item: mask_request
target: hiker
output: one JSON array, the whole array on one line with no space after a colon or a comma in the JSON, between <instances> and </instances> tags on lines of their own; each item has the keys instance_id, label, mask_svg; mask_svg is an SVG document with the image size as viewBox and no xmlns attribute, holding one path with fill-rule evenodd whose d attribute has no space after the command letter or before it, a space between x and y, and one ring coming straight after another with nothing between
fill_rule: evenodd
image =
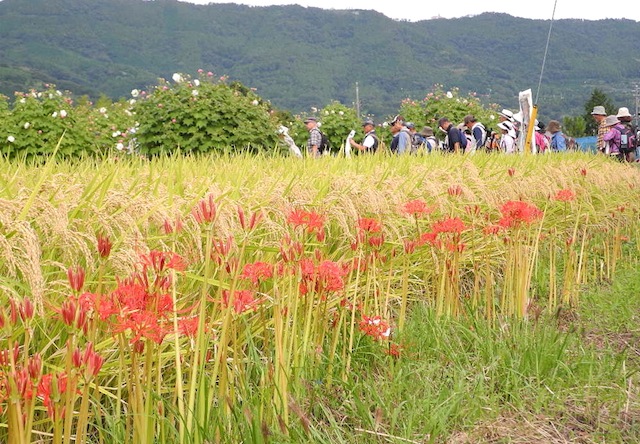
<instances>
[{"instance_id":1,"label":"hiker","mask_svg":"<svg viewBox=\"0 0 640 444\"><path fill-rule=\"evenodd\" d=\"M420 148L424 145L425 141L421 134L417 132L415 128L415 124L411 122L405 122L405 126L408 130L410 134L411 140L411 153L413 154L417 153Z\"/></svg>"},{"instance_id":2,"label":"hiker","mask_svg":"<svg viewBox=\"0 0 640 444\"><path fill-rule=\"evenodd\" d=\"M609 115L603 120L602 125L606 131L602 138L605 145L604 150L604 154L623 160L623 156L620 149L621 143L621 131L625 128L623 126L615 115Z\"/></svg>"},{"instance_id":3,"label":"hiker","mask_svg":"<svg viewBox=\"0 0 640 444\"><path fill-rule=\"evenodd\" d=\"M534 134L536 147L540 153L546 153L550 152L550 141L548 137L544 134L545 124L536 120L536 123L534 129L535 133Z\"/></svg>"},{"instance_id":4,"label":"hiker","mask_svg":"<svg viewBox=\"0 0 640 444\"><path fill-rule=\"evenodd\" d=\"M439 141L435 136L432 128L428 126L424 126L420 134L424 140L425 150L429 153L439 148Z\"/></svg>"},{"instance_id":5,"label":"hiker","mask_svg":"<svg viewBox=\"0 0 640 444\"><path fill-rule=\"evenodd\" d=\"M309 132L309 137L307 143L307 151L309 156L316 158L322 156L321 149L322 135L318 127L318 123L316 117L308 117L304 122Z\"/></svg>"},{"instance_id":6,"label":"hiker","mask_svg":"<svg viewBox=\"0 0 640 444\"><path fill-rule=\"evenodd\" d=\"M398 115L396 115L389 124L393 137L390 148L393 153L398 154L402 154L409 153L411 149L411 137L408 129L404 125L404 118Z\"/></svg>"},{"instance_id":7,"label":"hiker","mask_svg":"<svg viewBox=\"0 0 640 444\"><path fill-rule=\"evenodd\" d=\"M604 134L608 131L607 127L604 127L603 124L606 117L606 112L604 106L595 106L591 114L596 122L598 126L596 147L599 153L604 153L605 149L605 143L603 139Z\"/></svg>"},{"instance_id":8,"label":"hiker","mask_svg":"<svg viewBox=\"0 0 640 444\"><path fill-rule=\"evenodd\" d=\"M506 120L499 123L497 127L501 130L502 134L499 145L500 151L506 154L514 154L516 151L516 147L515 142L516 134L515 129L512 123Z\"/></svg>"},{"instance_id":9,"label":"hiker","mask_svg":"<svg viewBox=\"0 0 640 444\"><path fill-rule=\"evenodd\" d=\"M439 129L447 134L446 151L453 153L463 153L466 147L466 137L457 127L453 125L447 117L443 117L438 120Z\"/></svg>"},{"instance_id":10,"label":"hiker","mask_svg":"<svg viewBox=\"0 0 640 444\"><path fill-rule=\"evenodd\" d=\"M359 144L352 139L349 139L351 146L355 148L362 153L374 153L377 151L379 144L379 140L375 132L375 125L373 120L368 119L363 122L362 126L365 134L362 144Z\"/></svg>"},{"instance_id":11,"label":"hiker","mask_svg":"<svg viewBox=\"0 0 640 444\"><path fill-rule=\"evenodd\" d=\"M630 113L627 107L620 107L616 116L622 126L622 130L627 137L626 145L621 142L621 155L624 161L629 162L634 162L636 159L637 137L637 128L632 123L633 116Z\"/></svg>"},{"instance_id":12,"label":"hiker","mask_svg":"<svg viewBox=\"0 0 640 444\"><path fill-rule=\"evenodd\" d=\"M476 149L481 149L485 144L487 137L487 131L482 123L478 122L474 116L470 114L464 117L464 125L468 128L471 133L472 140L475 145Z\"/></svg>"},{"instance_id":13,"label":"hiker","mask_svg":"<svg viewBox=\"0 0 640 444\"><path fill-rule=\"evenodd\" d=\"M551 134L550 147L552 152L565 152L567 149L566 144L566 140L564 135L561 131L561 126L558 120L551 120L548 124L547 131Z\"/></svg>"}]
</instances>

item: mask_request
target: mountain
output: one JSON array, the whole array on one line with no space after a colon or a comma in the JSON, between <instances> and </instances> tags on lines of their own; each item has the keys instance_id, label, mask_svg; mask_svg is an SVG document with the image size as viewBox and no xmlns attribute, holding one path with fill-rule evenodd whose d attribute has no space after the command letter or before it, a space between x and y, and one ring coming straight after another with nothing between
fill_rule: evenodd
<instances>
[{"instance_id":1,"label":"mountain","mask_svg":"<svg viewBox=\"0 0 640 444\"><path fill-rule=\"evenodd\" d=\"M0 0L0 92L8 96L45 82L55 83L59 88L95 97L104 94L113 98L126 97L132 89L155 85L158 77L169 78L175 71L193 75L201 68L257 88L259 94L277 107L300 113L336 100L349 105L355 101L355 85L358 81L361 110L376 115L388 115L397 110L402 98L422 99L434 84L476 92L485 101L516 109L518 91L531 88L536 97L550 22L491 13L456 19L437 19L415 22L392 20L377 12L350 10L346 11L290 6L251 7L232 4L195 5L174 0ZM640 48L632 42L640 41L640 24L636 21L607 19L598 21L564 20L554 21L538 101L541 114L554 118L581 113L594 88L602 89L618 105L635 109L634 86L640 83Z\"/></svg>"}]
</instances>

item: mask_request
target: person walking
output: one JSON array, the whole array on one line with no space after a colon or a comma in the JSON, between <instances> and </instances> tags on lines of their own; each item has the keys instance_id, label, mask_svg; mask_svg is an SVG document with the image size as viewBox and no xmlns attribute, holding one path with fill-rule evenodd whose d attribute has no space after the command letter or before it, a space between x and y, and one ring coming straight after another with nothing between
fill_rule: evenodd
<instances>
[{"instance_id":1,"label":"person walking","mask_svg":"<svg viewBox=\"0 0 640 444\"><path fill-rule=\"evenodd\" d=\"M389 124L393 137L390 148L393 153L401 155L402 154L409 153L411 149L411 137L408 129L404 125L404 118L398 115L396 115Z\"/></svg>"},{"instance_id":2,"label":"person walking","mask_svg":"<svg viewBox=\"0 0 640 444\"><path fill-rule=\"evenodd\" d=\"M447 151L454 153L464 153L466 146L466 140L465 141L462 140L463 136L466 139L466 136L454 125L450 121L447 117L443 117L439 119L438 123L440 130L447 134Z\"/></svg>"},{"instance_id":3,"label":"person walking","mask_svg":"<svg viewBox=\"0 0 640 444\"><path fill-rule=\"evenodd\" d=\"M516 136L515 128L511 122L505 120L505 121L499 123L498 126L502 133L499 144L500 151L506 154L514 154L516 150L515 140Z\"/></svg>"},{"instance_id":4,"label":"person walking","mask_svg":"<svg viewBox=\"0 0 640 444\"><path fill-rule=\"evenodd\" d=\"M605 149L605 143L603 139L604 134L607 134L608 128L603 125L607 115L604 106L595 106L591 114L596 122L598 126L596 147L598 152L604 153Z\"/></svg>"},{"instance_id":5,"label":"person walking","mask_svg":"<svg viewBox=\"0 0 640 444\"><path fill-rule=\"evenodd\" d=\"M321 152L322 135L318 127L318 123L316 117L308 117L304 122L309 132L309 137L307 143L307 151L309 156L316 158L320 157L322 153Z\"/></svg>"},{"instance_id":6,"label":"person walking","mask_svg":"<svg viewBox=\"0 0 640 444\"><path fill-rule=\"evenodd\" d=\"M373 153L377 152L379 145L379 140L375 132L375 125L374 120L368 119L363 122L362 126L365 134L362 144L359 144L352 139L349 139L351 146L355 148L362 153Z\"/></svg>"},{"instance_id":7,"label":"person walking","mask_svg":"<svg viewBox=\"0 0 640 444\"><path fill-rule=\"evenodd\" d=\"M487 137L487 132L483 124L477 121L474 115L469 114L464 117L464 125L468 128L471 133L472 138L475 145L476 149L481 149L484 147Z\"/></svg>"},{"instance_id":8,"label":"person walking","mask_svg":"<svg viewBox=\"0 0 640 444\"><path fill-rule=\"evenodd\" d=\"M548 124L547 129L549 133L551 133L550 147L552 152L564 152L567 150L565 137L561 130L560 122L556 120L551 120Z\"/></svg>"},{"instance_id":9,"label":"person walking","mask_svg":"<svg viewBox=\"0 0 640 444\"><path fill-rule=\"evenodd\" d=\"M637 132L637 128L632 123L633 117L630 113L627 107L620 107L616 116L619 121L622 128L627 136L627 143L625 147L623 147L621 142L621 154L622 160L629 162L634 162L636 158Z\"/></svg>"}]
</instances>

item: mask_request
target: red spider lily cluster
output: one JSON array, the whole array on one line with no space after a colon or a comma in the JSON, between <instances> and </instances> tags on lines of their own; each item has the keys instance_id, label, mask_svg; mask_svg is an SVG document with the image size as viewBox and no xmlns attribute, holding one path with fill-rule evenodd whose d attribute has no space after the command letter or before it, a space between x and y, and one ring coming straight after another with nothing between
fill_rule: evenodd
<instances>
[{"instance_id":1,"label":"red spider lily cluster","mask_svg":"<svg viewBox=\"0 0 640 444\"><path fill-rule=\"evenodd\" d=\"M388 322L384 320L379 316L374 316L370 317L363 315L359 325L360 330L366 335L372 338L377 341L388 340L390 336L391 332L391 328Z\"/></svg>"},{"instance_id":2,"label":"red spider lily cluster","mask_svg":"<svg viewBox=\"0 0 640 444\"><path fill-rule=\"evenodd\" d=\"M528 225L540 219L544 214L537 206L521 201L509 201L502 205L500 209L502 216L498 223L499 226L507 228L517 227L521 225Z\"/></svg>"},{"instance_id":3,"label":"red spider lily cluster","mask_svg":"<svg viewBox=\"0 0 640 444\"><path fill-rule=\"evenodd\" d=\"M575 200L576 196L574 192L570 189L563 189L561 190L560 190L555 194L554 199L555 200L563 202L569 202Z\"/></svg>"},{"instance_id":4,"label":"red spider lily cluster","mask_svg":"<svg viewBox=\"0 0 640 444\"><path fill-rule=\"evenodd\" d=\"M406 202L400 208L400 212L417 218L421 218L426 216L433 212L434 208L427 205L425 201L420 199L417 199Z\"/></svg>"},{"instance_id":5,"label":"red spider lily cluster","mask_svg":"<svg viewBox=\"0 0 640 444\"><path fill-rule=\"evenodd\" d=\"M323 260L319 262L308 258L301 259L300 266L302 280L300 284L300 293L304 295L312 291L317 294L321 294L325 292L338 292L343 290L345 285L345 277L348 273L348 266L344 265L328 260Z\"/></svg>"},{"instance_id":6,"label":"red spider lily cluster","mask_svg":"<svg viewBox=\"0 0 640 444\"><path fill-rule=\"evenodd\" d=\"M316 235L318 241L324 240L325 233L324 232L324 225L326 218L318 213L311 211L306 211L301 209L297 209L290 212L287 219L288 223L294 227L302 227L308 233Z\"/></svg>"}]
</instances>

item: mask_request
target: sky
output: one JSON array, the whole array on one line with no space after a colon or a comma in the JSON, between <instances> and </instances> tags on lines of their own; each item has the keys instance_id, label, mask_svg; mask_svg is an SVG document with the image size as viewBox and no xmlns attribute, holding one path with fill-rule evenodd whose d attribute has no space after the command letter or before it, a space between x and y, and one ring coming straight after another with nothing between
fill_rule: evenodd
<instances>
[{"instance_id":1,"label":"sky","mask_svg":"<svg viewBox=\"0 0 640 444\"><path fill-rule=\"evenodd\" d=\"M312 1L296 0L292 1L264 0L241 0L237 1L223 0L219 1L209 0L182 0L191 3L201 4L216 3L235 3L254 6L261 6L295 4L326 9L353 9L376 10L391 18L415 21L431 19L435 17L454 18L480 14L484 12L499 12L508 14L513 16L534 19L564 19L568 18L592 20L598 20L608 18L626 18L631 20L640 21L640 0L630 0L619 4L613 3L607 8L603 2L584 0L452 0L439 1L412 0L396 3L390 0L334 0Z\"/></svg>"}]
</instances>

